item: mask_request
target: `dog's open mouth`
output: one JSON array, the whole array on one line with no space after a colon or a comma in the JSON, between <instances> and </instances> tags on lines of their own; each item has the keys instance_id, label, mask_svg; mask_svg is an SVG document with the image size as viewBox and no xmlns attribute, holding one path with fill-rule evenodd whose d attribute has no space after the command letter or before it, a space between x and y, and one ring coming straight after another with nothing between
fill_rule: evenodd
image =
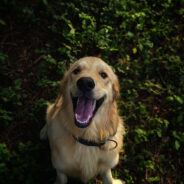
<instances>
[{"instance_id":1,"label":"dog's open mouth","mask_svg":"<svg viewBox=\"0 0 184 184\"><path fill-rule=\"evenodd\" d=\"M91 99L88 98L84 96L80 96L82 97L74 97L72 98L73 104L74 113L75 117L75 123L78 127L83 128L87 127L90 123L93 117L99 108L102 104L104 100L105 97L100 98L99 100Z\"/></svg>"}]
</instances>

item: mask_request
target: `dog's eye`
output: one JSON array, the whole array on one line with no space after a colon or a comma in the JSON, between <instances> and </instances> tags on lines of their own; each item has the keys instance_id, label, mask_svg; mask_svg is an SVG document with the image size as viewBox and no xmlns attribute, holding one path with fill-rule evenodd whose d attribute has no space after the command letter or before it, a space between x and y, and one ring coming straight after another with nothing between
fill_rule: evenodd
<instances>
[{"instance_id":1,"label":"dog's eye","mask_svg":"<svg viewBox=\"0 0 184 184\"><path fill-rule=\"evenodd\" d=\"M104 72L100 72L100 74L103 79L107 78L107 74Z\"/></svg>"},{"instance_id":2,"label":"dog's eye","mask_svg":"<svg viewBox=\"0 0 184 184\"><path fill-rule=\"evenodd\" d=\"M76 68L73 72L75 75L79 73L80 73L81 69L80 68Z\"/></svg>"}]
</instances>

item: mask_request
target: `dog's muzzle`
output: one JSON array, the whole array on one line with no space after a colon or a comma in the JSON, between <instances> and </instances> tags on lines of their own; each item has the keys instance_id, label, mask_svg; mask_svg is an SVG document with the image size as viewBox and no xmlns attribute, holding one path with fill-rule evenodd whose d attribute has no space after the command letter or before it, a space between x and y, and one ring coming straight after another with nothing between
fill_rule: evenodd
<instances>
[{"instance_id":1,"label":"dog's muzzle","mask_svg":"<svg viewBox=\"0 0 184 184\"><path fill-rule=\"evenodd\" d=\"M76 84L78 89L79 90L81 95L77 97L72 97L73 107L74 113L75 123L78 127L83 128L87 127L90 123L95 114L103 102L105 97L105 96L97 100L95 99L94 98L92 94L93 94L93 90L95 87L95 83L93 79L89 77L81 77L77 82Z\"/></svg>"}]
</instances>

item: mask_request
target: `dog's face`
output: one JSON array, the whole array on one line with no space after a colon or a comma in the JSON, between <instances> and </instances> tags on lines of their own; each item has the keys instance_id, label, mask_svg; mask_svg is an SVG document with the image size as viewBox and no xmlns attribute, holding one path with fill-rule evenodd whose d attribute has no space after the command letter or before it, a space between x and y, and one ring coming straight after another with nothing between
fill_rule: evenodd
<instances>
[{"instance_id":1,"label":"dog's face","mask_svg":"<svg viewBox=\"0 0 184 184\"><path fill-rule=\"evenodd\" d=\"M83 128L87 127L102 108L105 108L119 97L119 86L118 81L116 76L113 72L109 65L108 65L100 59L95 57L86 57L77 61L71 66L69 70L66 74L61 84L61 92L65 88L64 92L72 102L73 106L73 111L74 115L75 123L78 127Z\"/></svg>"}]
</instances>

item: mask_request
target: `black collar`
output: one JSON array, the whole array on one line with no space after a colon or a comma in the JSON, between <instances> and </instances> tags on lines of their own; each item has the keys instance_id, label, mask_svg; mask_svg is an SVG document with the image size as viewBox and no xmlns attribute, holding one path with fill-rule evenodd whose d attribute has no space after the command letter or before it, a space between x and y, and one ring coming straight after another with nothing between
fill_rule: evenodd
<instances>
[{"instance_id":1,"label":"black collar","mask_svg":"<svg viewBox=\"0 0 184 184\"><path fill-rule=\"evenodd\" d=\"M72 135L75 140L80 143L87 146L94 146L99 147L103 146L106 142L106 141L101 142L97 142L89 140L84 139L79 137L78 138L73 135Z\"/></svg>"}]
</instances>

